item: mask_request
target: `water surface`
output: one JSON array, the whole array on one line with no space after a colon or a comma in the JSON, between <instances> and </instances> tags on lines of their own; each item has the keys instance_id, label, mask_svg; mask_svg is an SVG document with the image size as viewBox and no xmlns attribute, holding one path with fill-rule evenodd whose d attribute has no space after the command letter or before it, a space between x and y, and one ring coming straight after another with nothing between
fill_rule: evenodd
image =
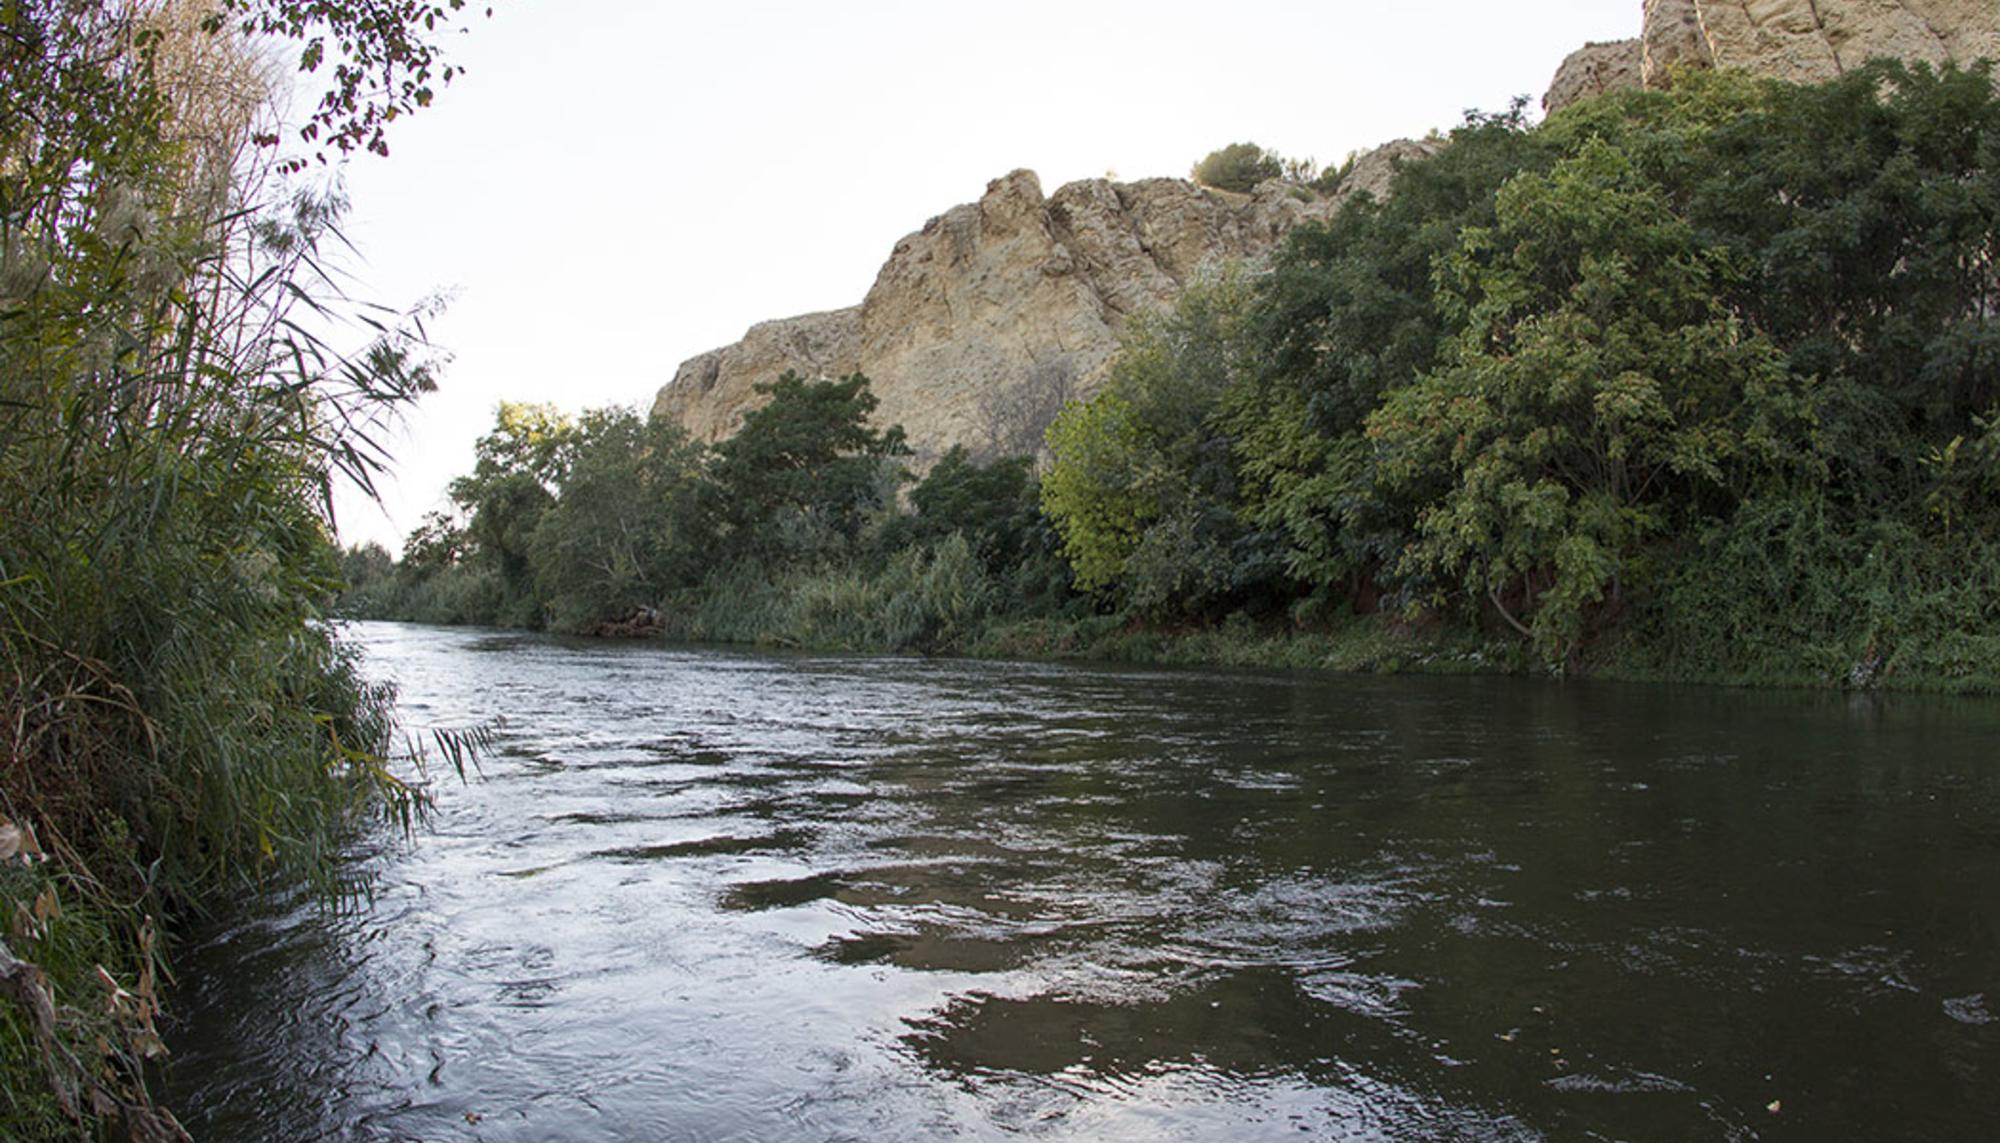
<instances>
[{"instance_id":1,"label":"water surface","mask_svg":"<svg viewBox=\"0 0 2000 1143\"><path fill-rule=\"evenodd\" d=\"M173 1095L197 1139L519 1140L1288 1139L1975 1139L2000 1135L2000 704L1470 679L1363 678L709 652L368 623L355 628L375 671L398 678L412 726L501 723L481 780L441 786L432 830L361 854L373 896L337 912L283 895L252 903L183 958Z\"/></svg>"}]
</instances>

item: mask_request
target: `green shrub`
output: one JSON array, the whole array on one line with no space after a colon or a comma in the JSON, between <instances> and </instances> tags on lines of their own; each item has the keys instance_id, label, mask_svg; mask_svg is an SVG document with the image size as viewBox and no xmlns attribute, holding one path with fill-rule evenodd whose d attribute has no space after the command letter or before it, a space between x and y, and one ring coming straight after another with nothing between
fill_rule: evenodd
<instances>
[{"instance_id":1,"label":"green shrub","mask_svg":"<svg viewBox=\"0 0 2000 1143\"><path fill-rule=\"evenodd\" d=\"M1196 183L1217 189L1246 194L1263 181L1279 177L1285 170L1284 159L1252 142L1240 142L1231 144L1210 153L1193 165L1190 176Z\"/></svg>"}]
</instances>

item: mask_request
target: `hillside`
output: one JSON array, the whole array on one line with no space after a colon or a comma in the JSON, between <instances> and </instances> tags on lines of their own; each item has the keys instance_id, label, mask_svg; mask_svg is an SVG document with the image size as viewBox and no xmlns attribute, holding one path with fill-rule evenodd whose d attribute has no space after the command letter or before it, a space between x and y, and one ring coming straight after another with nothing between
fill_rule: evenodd
<instances>
[{"instance_id":1,"label":"hillside","mask_svg":"<svg viewBox=\"0 0 2000 1143\"><path fill-rule=\"evenodd\" d=\"M979 201L953 207L894 245L867 297L854 307L759 322L739 341L682 362L652 407L703 441L724 440L763 399L752 388L790 369L818 379L864 372L880 402L874 423L902 425L919 457L935 457L957 444L989 456L1034 452L1063 401L1096 393L1129 316L1167 311L1191 282L1229 266L1259 266L1298 222L1325 219L1358 194L1385 195L1397 163L1431 153L1435 145L1401 140L1362 155L1331 196L1275 180L1243 196L1174 178L1072 182L1045 196L1037 175L1021 169L992 181ZM1968 0L1646 0L1635 39L1584 46L1565 61L1541 102L1552 113L1595 94L1667 83L1674 67L1732 69L1803 83L1833 78L1877 55L1936 64L2000 56L2000 6Z\"/></svg>"},{"instance_id":2,"label":"hillside","mask_svg":"<svg viewBox=\"0 0 2000 1143\"><path fill-rule=\"evenodd\" d=\"M992 181L979 201L951 208L896 244L864 301L854 307L760 323L738 342L683 362L653 406L702 440L717 441L733 433L747 410L762 402L752 386L793 368L812 378L865 372L879 401L876 423L903 425L919 455L936 455L957 444L1001 455L1036 450L1043 430L1065 399L1095 392L1128 315L1168 309L1190 282L1232 264L1259 262L1300 220L1325 218L1358 193L1382 194L1398 160L1428 152L1425 144L1403 141L1359 157L1336 192L1323 196L1273 180L1250 194L1235 194L1168 177L1121 183L1098 179L1069 183L1046 197L1035 173L1021 169Z\"/></svg>"}]
</instances>

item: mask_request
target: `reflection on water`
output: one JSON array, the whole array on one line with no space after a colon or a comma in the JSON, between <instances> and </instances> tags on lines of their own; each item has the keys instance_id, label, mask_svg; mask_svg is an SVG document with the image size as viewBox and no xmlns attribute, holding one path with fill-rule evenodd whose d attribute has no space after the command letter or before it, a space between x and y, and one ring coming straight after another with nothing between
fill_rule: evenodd
<instances>
[{"instance_id":1,"label":"reflection on water","mask_svg":"<svg viewBox=\"0 0 2000 1143\"><path fill-rule=\"evenodd\" d=\"M372 900L335 913L289 897L256 902L184 958L174 1095L200 1140L891 1139L1942 1139L1994 1137L2000 1116L2000 774L1993 759L2000 705L1445 679L1363 679L676 651L363 624L373 668L397 678L413 725L505 722L482 782L442 790L436 827L416 844L356 855L374 872Z\"/></svg>"}]
</instances>

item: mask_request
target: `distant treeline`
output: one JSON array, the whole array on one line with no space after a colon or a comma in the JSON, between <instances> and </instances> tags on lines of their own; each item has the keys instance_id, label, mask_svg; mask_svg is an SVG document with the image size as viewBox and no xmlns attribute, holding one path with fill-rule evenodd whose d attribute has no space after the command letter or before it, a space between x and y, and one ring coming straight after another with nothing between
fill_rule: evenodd
<instances>
[{"instance_id":1,"label":"distant treeline","mask_svg":"<svg viewBox=\"0 0 2000 1143\"><path fill-rule=\"evenodd\" d=\"M1876 63L1818 87L1692 72L1666 90L1613 93L1529 126L1520 113L1469 116L1434 157L1402 167L1385 201L1359 196L1328 222L1300 225L1265 271L1190 288L1173 312L1133 322L1106 386L1048 427L1049 462L951 452L912 483L899 430L872 431L865 380L777 379L736 436L711 448L625 410L596 410L571 423L548 409L505 405L472 473L452 485L454 513L427 520L395 567L381 550L349 552L350 613L588 632L639 620L674 637L866 648L1155 656L1192 643L1206 655L1359 665L1441 660L1663 677L1990 688L2000 681L2000 110L1990 72Z\"/></svg>"}]
</instances>

